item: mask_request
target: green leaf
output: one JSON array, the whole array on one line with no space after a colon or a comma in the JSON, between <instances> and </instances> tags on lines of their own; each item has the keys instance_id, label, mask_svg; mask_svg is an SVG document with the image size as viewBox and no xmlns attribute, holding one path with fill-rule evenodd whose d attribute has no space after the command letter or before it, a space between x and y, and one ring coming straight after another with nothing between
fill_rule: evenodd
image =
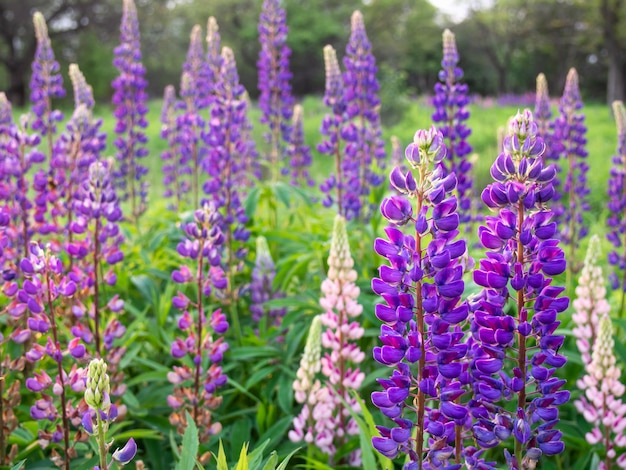
<instances>
[{"instance_id":1,"label":"green leaf","mask_svg":"<svg viewBox=\"0 0 626 470\"><path fill-rule=\"evenodd\" d=\"M302 447L298 447L288 454L276 470L285 470L287 467L287 465L291 459L301 448Z\"/></svg>"},{"instance_id":2,"label":"green leaf","mask_svg":"<svg viewBox=\"0 0 626 470\"><path fill-rule=\"evenodd\" d=\"M263 453L265 449L269 443L269 440L266 441L259 445L248 455L249 465L250 469L255 469L259 466L263 459Z\"/></svg>"},{"instance_id":3,"label":"green leaf","mask_svg":"<svg viewBox=\"0 0 626 470\"><path fill-rule=\"evenodd\" d=\"M256 211L258 205L259 199L259 187L257 186L250 190L247 196L244 204L245 212L248 218L252 218Z\"/></svg>"},{"instance_id":4,"label":"green leaf","mask_svg":"<svg viewBox=\"0 0 626 470\"><path fill-rule=\"evenodd\" d=\"M224 451L223 446L222 440L220 438L219 445L219 449L217 459L217 470L229 470L228 467Z\"/></svg>"},{"instance_id":5,"label":"green leaf","mask_svg":"<svg viewBox=\"0 0 626 470\"><path fill-rule=\"evenodd\" d=\"M275 450L270 455L269 459L268 460L264 466L262 470L275 470L278 463L278 456Z\"/></svg>"},{"instance_id":6,"label":"green leaf","mask_svg":"<svg viewBox=\"0 0 626 470\"><path fill-rule=\"evenodd\" d=\"M243 418L236 421L234 423L231 427L230 434L230 445L232 449L238 449L243 447L245 442L249 442L250 440L251 425L250 421L247 417L243 417Z\"/></svg>"},{"instance_id":7,"label":"green leaf","mask_svg":"<svg viewBox=\"0 0 626 470\"><path fill-rule=\"evenodd\" d=\"M179 470L194 470L198 452L199 445L198 430L194 421L188 412L186 412L186 417L187 425L183 437L181 453L181 459L177 468Z\"/></svg>"},{"instance_id":8,"label":"green leaf","mask_svg":"<svg viewBox=\"0 0 626 470\"><path fill-rule=\"evenodd\" d=\"M244 443L242 447L241 448L239 459L235 470L249 470L247 455L248 443Z\"/></svg>"},{"instance_id":9,"label":"green leaf","mask_svg":"<svg viewBox=\"0 0 626 470\"><path fill-rule=\"evenodd\" d=\"M24 467L24 465L26 461L26 459L23 460L17 463L12 467L11 466L11 470L18 470Z\"/></svg>"}]
</instances>

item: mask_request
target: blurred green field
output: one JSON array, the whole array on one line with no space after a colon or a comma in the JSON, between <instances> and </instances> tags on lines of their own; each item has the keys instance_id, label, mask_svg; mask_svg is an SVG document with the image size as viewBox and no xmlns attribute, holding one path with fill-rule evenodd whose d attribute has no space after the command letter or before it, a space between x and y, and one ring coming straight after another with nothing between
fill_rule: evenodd
<instances>
[{"instance_id":1,"label":"blurred green field","mask_svg":"<svg viewBox=\"0 0 626 470\"><path fill-rule=\"evenodd\" d=\"M615 124L608 107L602 104L585 105L590 172L589 170L589 183L591 190L591 204L595 218L588 220L591 224L595 223L605 210L606 184L611 166L611 157L614 153L617 145ZM469 141L478 157L478 162L475 174L477 188L481 189L490 182L489 169L497 154L497 134L499 126L506 126L508 119L516 113L518 108L511 106L498 106L486 107L479 105L471 105L468 123L472 131ZM333 163L315 150L321 139L319 128L326 110L320 96L311 96L303 99L305 135L306 143L311 146L314 157L312 172L317 182L321 182L331 170ZM161 128L160 117L162 101L154 100L149 103L150 108L148 133L150 154L145 160L150 170L151 200L159 200L163 190L161 179L161 163L160 154L166 147L166 142L159 136ZM391 148L389 140L393 134L399 138L403 147L410 143L416 130L430 126L432 109L424 99L410 101L403 117L398 124L383 129L383 133L389 152ZM249 115L254 127L254 136L257 143L263 142L262 136L263 130L259 123L260 111L254 104ZM103 127L112 141L114 121L110 118L103 123ZM95 116L111 116L110 107L100 106L95 109ZM558 112L557 105L553 105L553 114ZM260 146L258 151L263 152L264 148ZM108 146L108 152L112 152L112 147Z\"/></svg>"}]
</instances>

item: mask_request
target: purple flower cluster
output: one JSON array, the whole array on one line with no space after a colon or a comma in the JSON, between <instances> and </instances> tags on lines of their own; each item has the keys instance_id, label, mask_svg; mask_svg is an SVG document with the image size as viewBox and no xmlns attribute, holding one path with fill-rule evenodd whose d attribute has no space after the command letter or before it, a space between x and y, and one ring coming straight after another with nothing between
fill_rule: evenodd
<instances>
[{"instance_id":1,"label":"purple flower cluster","mask_svg":"<svg viewBox=\"0 0 626 470\"><path fill-rule=\"evenodd\" d=\"M280 4L281 0L264 0L258 26L259 40L261 46L257 63L258 74L259 106L262 112L261 123L269 126L269 131L266 135L266 140L269 145L269 168L275 179L279 168L284 176L289 173L289 166L285 160L291 135L291 121L293 110L293 99L290 82L292 76L289 67L289 59L291 51L287 44L287 38L288 30L285 11Z\"/></svg>"},{"instance_id":2,"label":"purple flower cluster","mask_svg":"<svg viewBox=\"0 0 626 470\"><path fill-rule=\"evenodd\" d=\"M338 214L345 215L344 202L344 173L343 166L342 129L347 120L346 109L346 103L344 97L344 86L341 72L335 50L332 46L328 45L324 47L325 75L326 79L325 86L324 105L330 109L330 113L325 115L321 125L320 132L325 138L322 143L318 145L318 152L331 156L335 161L335 174L331 173L329 177L320 187L321 191L327 195L322 202L325 207L329 207L334 203L331 191L336 190L336 199Z\"/></svg>"},{"instance_id":3,"label":"purple flower cluster","mask_svg":"<svg viewBox=\"0 0 626 470\"><path fill-rule=\"evenodd\" d=\"M346 188L345 199L345 214L348 219L370 216L369 197L371 188L380 186L385 179L377 172L377 168L384 169L386 156L379 115L380 101L378 95L379 85L376 75L377 71L376 60L371 50L371 44L367 36L361 11L354 11L351 18L351 34L343 61L346 70L343 76L346 111L348 121L342 130L342 138L346 141L343 169L345 175L344 182Z\"/></svg>"},{"instance_id":4,"label":"purple flower cluster","mask_svg":"<svg viewBox=\"0 0 626 470\"><path fill-rule=\"evenodd\" d=\"M163 161L162 171L164 172L163 183L165 187L164 198L173 198L175 203L170 204L170 208L179 212L185 204L185 196L189 189L188 182L184 179L188 169L184 163L183 154L180 149L180 142L176 111L178 105L174 86L168 84L164 91L163 107L161 117L161 138L167 141L167 146L160 156Z\"/></svg>"},{"instance_id":5,"label":"purple flower cluster","mask_svg":"<svg viewBox=\"0 0 626 470\"><path fill-rule=\"evenodd\" d=\"M432 103L435 108L432 118L433 122L440 123L438 128L444 136L448 150L446 161L447 170L456 174L457 180L457 190L459 205L459 214L461 223L469 222L471 218L472 200L472 166L468 158L472 148L467 141L467 137L471 134L471 130L465 123L468 119L470 114L467 107L469 103L468 86L459 82L463 76L463 71L458 66L459 58L454 35L450 30L446 29L443 33L443 50L442 69L439 73L439 81L434 87L435 94Z\"/></svg>"},{"instance_id":6,"label":"purple flower cluster","mask_svg":"<svg viewBox=\"0 0 626 470\"><path fill-rule=\"evenodd\" d=\"M260 235L257 239L256 259L255 266L252 272L252 280L250 284L251 300L250 310L252 318L255 322L259 323L265 318L266 329L272 326L280 326L281 320L286 312L286 308L269 308L263 305L269 300L284 297L284 293L274 289L273 282L276 272L275 266L266 239Z\"/></svg>"},{"instance_id":7,"label":"purple flower cluster","mask_svg":"<svg viewBox=\"0 0 626 470\"><path fill-rule=\"evenodd\" d=\"M358 11L354 11L351 21L351 36L346 48L346 55L343 60L346 71L342 76L334 49L329 46L325 46L324 53L326 68L326 90L324 100L325 105L333 111L324 117L320 131L326 138L318 147L319 152L335 157L335 172L319 187L326 195L323 203L327 208L334 202L331 193L333 189L337 189L337 199L338 213L349 220L360 217L369 218L369 196L371 188L380 186L383 180L382 176L378 174L376 168L384 168L385 151L381 133L379 109L380 101L378 97L379 84L376 78L377 67L365 29L362 14Z\"/></svg>"},{"instance_id":8,"label":"purple flower cluster","mask_svg":"<svg viewBox=\"0 0 626 470\"><path fill-rule=\"evenodd\" d=\"M559 152L560 145L557 143L553 143L554 128L555 124L552 120L552 113L547 80L544 74L540 73L537 77L536 82L536 95L534 115L538 130L538 136L541 137L546 145L546 149L542 157L544 161L552 160L557 176L553 181L555 192L552 202L553 210L555 212L560 210L558 202L562 196L560 189L560 181L558 175L562 172L558 162L560 157Z\"/></svg>"},{"instance_id":9,"label":"purple flower cluster","mask_svg":"<svg viewBox=\"0 0 626 470\"><path fill-rule=\"evenodd\" d=\"M617 130L617 149L615 154L612 158L612 165L608 182L609 212L607 224L610 229L607 234L607 238L615 248L608 255L609 263L614 266L614 270L609 277L613 289L622 289L622 302L620 310L620 315L624 308L624 299L626 295L626 112L622 102L616 100L613 104L613 112L616 120Z\"/></svg>"},{"instance_id":10,"label":"purple flower cluster","mask_svg":"<svg viewBox=\"0 0 626 470\"><path fill-rule=\"evenodd\" d=\"M52 152L53 137L56 132L56 122L60 122L63 118L63 114L57 110L53 110L51 100L55 98L63 98L65 94L59 65L55 58L44 17L40 12L35 12L33 19L37 43L35 58L32 64L32 72L30 84L32 108L35 118L32 124L32 129L44 136L48 136L48 148L49 156Z\"/></svg>"},{"instance_id":11,"label":"purple flower cluster","mask_svg":"<svg viewBox=\"0 0 626 470\"><path fill-rule=\"evenodd\" d=\"M482 192L482 201L498 215L487 217L484 225L479 228L479 237L483 246L489 250L474 273L474 282L485 289L471 300L472 322L471 368L473 397L468 403L472 417L474 438L481 448L495 447L512 436L514 441L514 455L505 450L508 467L513 469L534 468L541 455L554 455L563 451L562 433L555 428L558 422L558 407L569 400L569 391L559 389L566 383L554 375L556 370L565 364L566 358L558 353L565 337L554 334L560 323L556 317L569 306L569 299L562 295L564 288L552 285L551 276L562 274L567 267L564 255L556 238L557 226L547 205L553 196L554 166L545 167L542 158L545 146L531 112L526 110L510 121L508 134L504 138L503 149L490 170L495 181ZM511 376L505 370L505 360L515 361ZM497 468L479 458L480 468ZM514 407L505 405L514 400Z\"/></svg>"},{"instance_id":12,"label":"purple flower cluster","mask_svg":"<svg viewBox=\"0 0 626 470\"><path fill-rule=\"evenodd\" d=\"M18 260L29 254L29 244L34 232L31 218L34 206L29 193L30 189L26 176L31 170L34 164L41 163L45 160L44 154L37 148L41 140L38 133L28 133L28 121L26 115L22 118L19 126L13 122L11 105L4 93L0 93L0 152L3 157L0 161L0 223L2 227L1 250L0 256L3 281L13 281L19 272L18 265Z\"/></svg>"},{"instance_id":13,"label":"purple flower cluster","mask_svg":"<svg viewBox=\"0 0 626 470\"><path fill-rule=\"evenodd\" d=\"M79 286L81 302L76 305L72 311L77 318L76 324L72 329L73 334L88 343L94 342L94 356L101 357L106 350L108 356L107 360L115 383L112 395L120 395L124 389L118 389L117 384L123 384L122 377L114 374L124 350L113 349L113 342L125 333L125 329L117 318L125 303L116 296L112 297L104 309L100 304L100 285L103 281L107 286L113 286L117 279L112 266L124 260L124 255L120 248L124 240L118 224L122 217L111 176L112 162L92 162L87 176L73 200L74 219L69 228L74 237L67 247L67 252L77 263L73 265L72 276ZM111 315L103 331L103 316L107 312ZM108 271L104 272L105 263L111 266Z\"/></svg>"},{"instance_id":14,"label":"purple flower cluster","mask_svg":"<svg viewBox=\"0 0 626 470\"><path fill-rule=\"evenodd\" d=\"M58 233L67 235L70 244L73 236L70 227L75 216L73 201L81 191L81 186L87 177L90 165L98 160L106 145L106 134L100 131L102 120L93 118L92 112L94 101L92 91L78 67L71 63L70 70L76 107L64 131L54 143L49 172L39 171L34 178L35 200L36 206L35 221L39 234Z\"/></svg>"},{"instance_id":15,"label":"purple flower cluster","mask_svg":"<svg viewBox=\"0 0 626 470\"><path fill-rule=\"evenodd\" d=\"M387 239L377 238L374 247L377 253L387 259L388 265L380 266L379 277L372 280L372 289L385 301L376 306L375 315L382 322L380 338L382 345L374 348L375 361L395 369L389 379L378 379L383 390L372 393L372 402L395 424L391 427L378 426L380 437L373 437L373 446L387 457L394 458L400 453L408 456L404 469L460 468L463 432L469 416L468 408L459 402L466 391L469 378L466 356L468 349L461 326L468 318L468 305L460 300L464 289L463 273L466 254L466 242L459 237L455 174L447 172L443 164L446 153L443 135L433 127L429 131L419 130L406 150L409 171L404 173L397 166L390 174L391 185L402 194L386 198L381 205L381 213L392 224L385 229ZM400 230L401 226L411 227L415 231L407 235Z\"/></svg>"},{"instance_id":16,"label":"purple flower cluster","mask_svg":"<svg viewBox=\"0 0 626 470\"><path fill-rule=\"evenodd\" d=\"M228 254L230 267L235 257L243 256L243 251L234 252L234 241L245 242L249 236L249 232L244 226L248 219L242 204L244 186L240 183L246 179L242 158L250 149L245 130L247 107L244 87L240 84L234 56L231 49L225 47L222 52L221 67L215 87L214 101L207 131L204 137L209 149L209 154L204 163L204 169L210 176L203 186L204 191L217 210L222 212L223 218L220 222Z\"/></svg>"},{"instance_id":17,"label":"purple flower cluster","mask_svg":"<svg viewBox=\"0 0 626 470\"><path fill-rule=\"evenodd\" d=\"M31 392L42 394L31 407L30 414L33 419L49 423L49 426L42 426L37 434L42 445L62 443L63 456L56 455L56 463L68 470L70 458L77 456L70 442L70 421L76 426L80 424L81 416L80 410L73 405L67 393L69 389L79 393L85 390L85 371L74 363L69 373L64 369L63 360L66 354L77 359L83 358L87 352L85 346L80 338L74 338L66 344L62 344L63 337L60 330L65 316L60 310L61 304L72 298L77 292L77 285L70 277L65 276L62 262L48 250L44 250L37 243L31 243L29 256L21 260L20 269L25 279L19 291L15 282L5 286L5 294L14 298L9 308L9 315L27 315L27 327L17 342L33 339L30 348L25 355L27 361L34 363L47 356L56 363L56 376L50 377L44 368L25 380L26 388ZM38 337L45 341L44 345L37 342Z\"/></svg>"},{"instance_id":18,"label":"purple flower cluster","mask_svg":"<svg viewBox=\"0 0 626 470\"><path fill-rule=\"evenodd\" d=\"M119 166L115 174L116 186L122 190L121 200L129 199L131 204L131 217L136 220L146 210L147 184L145 180L147 168L139 163L139 159L146 157L149 153L146 148L147 138L144 131L148 124L145 116L148 112L145 73L145 69L141 62L140 39L137 13L134 0L125 0L121 24L120 45L115 48L113 64L119 71L120 75L113 80L112 85L114 91L112 102L115 107L114 115L117 120L115 132L118 136L114 143L118 151L116 156Z\"/></svg>"},{"instance_id":19,"label":"purple flower cluster","mask_svg":"<svg viewBox=\"0 0 626 470\"><path fill-rule=\"evenodd\" d=\"M229 346L222 335L227 331L229 326L224 314L218 309L207 315L206 299L215 291L226 288L227 280L221 267L221 249L225 239L220 229L221 216L212 205L206 204L203 208L196 211L194 215L194 221L184 225L185 239L177 246L178 255L191 260L192 267L185 265L172 273L172 280L180 285L190 284L194 285L195 300L190 299L181 291L172 301L173 306L183 312L178 321L178 327L186 334L185 338L177 337L171 345L171 353L173 357L185 361L168 374L168 380L174 384L174 390L167 400L169 405L175 410L170 416L170 422L182 434L187 425L185 411L189 410L192 417L199 429L201 442L207 442L210 437L221 430L221 423L213 421L212 412L221 404L222 398L216 394L216 389L226 384L227 378L219 364Z\"/></svg>"},{"instance_id":20,"label":"purple flower cluster","mask_svg":"<svg viewBox=\"0 0 626 470\"><path fill-rule=\"evenodd\" d=\"M586 136L587 129L584 123L585 116L581 110L583 106L580 96L577 71L572 68L568 73L563 95L559 105L560 114L555 120L552 144L554 151L559 152L563 166L567 168L567 175L563 185L563 195L567 195L566 205L562 209L562 214L558 213L557 222L560 226L561 237L570 249L569 257L572 270L577 267L573 264L576 257L576 252L581 240L587 235L588 229L583 223L583 214L590 209L588 197L590 191L587 185L587 174L589 167L586 161L587 154L586 147Z\"/></svg>"},{"instance_id":21,"label":"purple flower cluster","mask_svg":"<svg viewBox=\"0 0 626 470\"><path fill-rule=\"evenodd\" d=\"M315 183L308 172L312 162L312 158L309 146L305 144L304 140L303 119L303 109L301 105L297 104L293 110L293 119L291 129L291 134L286 152L286 154L289 159L288 163L290 168L291 180L292 185L297 186L313 186Z\"/></svg>"}]
</instances>

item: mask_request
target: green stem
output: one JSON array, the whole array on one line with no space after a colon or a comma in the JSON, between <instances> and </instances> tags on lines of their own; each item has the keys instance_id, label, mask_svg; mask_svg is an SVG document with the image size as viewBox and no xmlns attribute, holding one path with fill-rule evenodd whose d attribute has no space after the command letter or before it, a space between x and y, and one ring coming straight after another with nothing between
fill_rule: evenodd
<instances>
[{"instance_id":1,"label":"green stem","mask_svg":"<svg viewBox=\"0 0 626 470\"><path fill-rule=\"evenodd\" d=\"M97 437L99 453L100 467L101 470L107 470L107 464L106 435L105 437L106 429L103 420L100 414L100 410L96 410L97 428Z\"/></svg>"}]
</instances>

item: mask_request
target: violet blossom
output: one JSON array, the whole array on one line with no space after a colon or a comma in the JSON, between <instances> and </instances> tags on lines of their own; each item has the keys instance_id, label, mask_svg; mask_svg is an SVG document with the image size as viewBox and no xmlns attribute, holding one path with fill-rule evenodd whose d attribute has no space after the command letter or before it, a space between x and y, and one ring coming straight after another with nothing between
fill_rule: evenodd
<instances>
[{"instance_id":1,"label":"violet blossom","mask_svg":"<svg viewBox=\"0 0 626 470\"><path fill-rule=\"evenodd\" d=\"M472 322L471 366L473 397L468 404L474 422L473 433L477 443L483 449L494 447L512 437L514 444L514 454L504 451L508 467L512 469L533 469L542 455L554 455L563 452L562 432L558 430L558 407L569 400L570 392L561 389L566 382L554 375L567 361L559 352L565 337L554 333L560 324L556 317L569 306L569 299L563 295L564 287L554 285L551 277L563 273L566 268L565 256L556 238L557 227L548 204L554 194L553 180L556 172L553 166L544 166L543 157L545 146L531 112L526 109L510 121L502 152L491 167L491 174L495 181L482 191L482 200L496 215L488 216L478 232L481 244L489 250L474 272L474 282L484 289L471 300ZM476 468L496 468L494 464L478 459ZM506 360L516 361L510 370ZM505 403L514 401L511 407Z\"/></svg>"},{"instance_id":2,"label":"violet blossom","mask_svg":"<svg viewBox=\"0 0 626 470\"><path fill-rule=\"evenodd\" d=\"M380 211L390 224L385 230L386 237L375 240L374 249L389 262L379 268L379 278L372 279L372 290L384 300L375 307L375 315L382 323L379 337L382 345L374 348L374 357L377 362L393 369L391 378L377 380L383 389L372 393L372 402L393 422L392 426L377 426L381 436L371 439L375 449L391 459L403 454L407 457L405 470L441 468L460 469L462 460L464 430L468 425L468 408L459 400L466 392L468 378L467 347L461 326L468 317L468 306L460 300L464 290L463 274L466 254L466 242L459 237L459 216L457 212L456 177L447 171L442 163L446 154L443 134L433 127L429 130L418 130L406 150L409 169L405 174L397 167L390 172L391 185L402 194L385 198ZM403 225L412 231L406 235L401 229Z\"/></svg>"},{"instance_id":3,"label":"violet blossom","mask_svg":"<svg viewBox=\"0 0 626 470\"><path fill-rule=\"evenodd\" d=\"M182 192L191 191L192 208L199 208L201 163L206 156L207 149L203 144L202 137L206 124L201 112L208 106L210 98L209 92L210 72L209 66L205 59L200 26L196 24L192 29L188 51L181 78L180 91L184 111L177 118L178 140L180 155L180 176L185 175L184 183L179 186Z\"/></svg>"},{"instance_id":4,"label":"violet blossom","mask_svg":"<svg viewBox=\"0 0 626 470\"><path fill-rule=\"evenodd\" d=\"M120 45L115 48L113 64L119 71L119 76L112 81L114 91L112 102L115 107L114 114L117 120L115 132L118 136L113 143L118 151L116 156L119 166L115 173L116 187L121 190L121 200L130 200L131 208L131 217L136 221L145 210L148 192L146 179L147 169L139 160L149 155L146 147L147 137L144 131L148 124L146 117L148 111L145 73L145 69L141 62L140 39L137 13L134 0L124 0L120 32Z\"/></svg>"},{"instance_id":5,"label":"violet blossom","mask_svg":"<svg viewBox=\"0 0 626 470\"><path fill-rule=\"evenodd\" d=\"M344 84L335 49L328 45L324 47L325 75L326 79L325 86L324 104L331 111L323 117L320 132L325 138L317 147L318 151L333 158L335 165L335 170L324 183L320 185L320 190L327 196L321 201L325 207L330 207L334 201L337 205L337 214L345 215L344 195L345 191L344 174L344 152L342 134L343 125L347 122L346 103L344 96ZM337 195L333 198L332 193L334 189Z\"/></svg>"},{"instance_id":6,"label":"violet blossom","mask_svg":"<svg viewBox=\"0 0 626 470\"><path fill-rule=\"evenodd\" d=\"M266 134L265 138L269 146L268 168L275 180L280 170L283 175L289 174L290 165L285 161L291 133L291 121L293 109L293 97L291 93L289 62L291 51L287 44L288 28L286 24L286 15L280 0L264 0L258 25L260 48L257 64L258 73L259 107L262 112L261 123L267 125L269 130Z\"/></svg>"},{"instance_id":7,"label":"violet blossom","mask_svg":"<svg viewBox=\"0 0 626 470\"><path fill-rule=\"evenodd\" d=\"M165 189L163 196L166 198L173 198L175 202L168 205L169 208L179 213L185 201L185 196L188 191L188 183L185 179L185 175L188 171L188 167L184 165L183 154L180 150L180 140L177 122L177 111L178 105L174 86L169 85L164 88L163 106L161 116L161 138L167 142L166 148L161 155L163 162L162 170L164 175L163 182Z\"/></svg>"},{"instance_id":8,"label":"violet blossom","mask_svg":"<svg viewBox=\"0 0 626 470\"><path fill-rule=\"evenodd\" d=\"M168 373L168 379L174 386L173 393L167 397L168 403L174 410L170 416L170 422L182 435L187 425L185 411L189 412L199 430L200 442L207 442L211 436L221 431L221 424L213 419L212 411L219 407L223 399L215 391L226 384L227 380L220 364L228 347L222 335L228 330L229 325L224 314L218 309L209 313L207 299L217 290L226 289L227 281L224 272L220 266L222 246L225 240L220 228L221 224L221 216L212 205L206 204L203 208L194 212L194 220L183 226L185 237L176 249L179 255L190 260L189 265L185 264L172 273L172 281L182 285L190 284L196 286L192 291L195 298L189 298L184 292L179 292L172 300L173 306L183 312L178 321L178 327L186 337L176 337L171 346L171 353L174 358L182 361L181 365L174 367L174 371Z\"/></svg>"},{"instance_id":9,"label":"violet blossom","mask_svg":"<svg viewBox=\"0 0 626 470\"><path fill-rule=\"evenodd\" d=\"M32 129L43 136L47 136L47 144L48 156L52 154L53 137L56 132L56 123L64 119L61 111L52 109L52 99L65 97L65 91L59 65L55 58L44 17L40 12L35 12L33 18L35 33L37 40L37 47L32 65L32 72L30 84L32 108L35 118L32 124Z\"/></svg>"},{"instance_id":10,"label":"violet blossom","mask_svg":"<svg viewBox=\"0 0 626 470\"><path fill-rule=\"evenodd\" d=\"M357 10L351 16L351 33L343 62L346 70L343 76L346 111L348 122L342 127L341 136L345 141L345 160L341 163L344 174L343 182L346 189L344 197L345 207L345 215L348 220L355 218L368 218L371 211L369 199L371 189L383 184L384 178L378 173L378 169L384 169L386 156L379 114L380 100L378 96L379 84L376 75L377 71L376 60L371 50L371 44L367 36L361 12Z\"/></svg>"},{"instance_id":11,"label":"violet blossom","mask_svg":"<svg viewBox=\"0 0 626 470\"><path fill-rule=\"evenodd\" d=\"M587 174L589 167L587 162L586 139L587 128L584 124L583 104L581 100L578 83L578 73L572 68L568 73L564 90L559 107L560 114L555 120L551 146L559 152L563 167L567 169L567 173L564 183L562 180L563 196L567 196L562 209L562 213L558 211L556 220L560 227L561 237L569 247L570 270L577 271L576 261L576 253L582 239L587 235L588 229L583 223L583 214L590 209L588 198L590 191L587 184Z\"/></svg>"},{"instance_id":12,"label":"violet blossom","mask_svg":"<svg viewBox=\"0 0 626 470\"><path fill-rule=\"evenodd\" d=\"M273 287L273 283L276 272L275 266L265 237L259 236L256 241L257 248L255 266L252 271L252 280L250 284L251 300L250 310L252 318L255 322L260 323L264 321L266 329L280 326L281 321L286 312L286 308L269 308L263 304L270 300L284 297L284 293L278 291Z\"/></svg>"},{"instance_id":13,"label":"violet blossom","mask_svg":"<svg viewBox=\"0 0 626 470\"><path fill-rule=\"evenodd\" d=\"M626 113L622 101L614 101L613 106L613 112L615 117L617 129L617 149L615 154L612 158L612 165L608 182L609 212L607 223L609 230L606 236L614 248L609 254L608 259L613 268L609 278L613 289L621 289L622 297L619 314L621 316L624 310L626 294L626 241L625 237L626 229Z\"/></svg>"},{"instance_id":14,"label":"violet blossom","mask_svg":"<svg viewBox=\"0 0 626 470\"><path fill-rule=\"evenodd\" d=\"M463 76L463 70L458 67L459 57L454 34L447 28L443 33L443 50L442 69L439 73L439 82L435 84L435 94L432 103L435 108L432 118L433 122L438 123L438 128L444 136L448 150L446 158L446 170L456 173L460 223L465 223L471 221L472 202L472 166L468 158L472 151L472 146L466 141L472 131L466 124L470 114L468 107L469 101L467 84L459 83ZM472 225L465 226L469 229Z\"/></svg>"},{"instance_id":15,"label":"violet blossom","mask_svg":"<svg viewBox=\"0 0 626 470\"><path fill-rule=\"evenodd\" d=\"M312 162L312 158L309 146L305 144L304 138L303 119L303 107L299 104L295 104L293 111L293 120L291 126L291 134L286 154L289 159L288 164L290 171L292 185L304 187L307 186L313 186L315 183L308 172Z\"/></svg>"},{"instance_id":16,"label":"violet blossom","mask_svg":"<svg viewBox=\"0 0 626 470\"><path fill-rule=\"evenodd\" d=\"M64 319L59 309L62 302L72 298L77 290L77 285L71 278L64 275L62 262L48 249L44 250L37 243L32 243L29 256L21 260L20 267L25 279L21 288L14 299L13 310L28 311L28 319L27 323L31 338L40 340L31 342L30 350L25 353L26 360L34 364L45 356L50 357L56 365L56 374L51 378L44 369L37 371L25 381L26 388L31 392L42 394L31 407L30 413L33 420L42 420L50 424L41 428L38 433L39 441L43 446L49 443L60 443L63 453L53 458L59 466L69 470L70 460L75 454L73 447L74 443L70 444L70 422L80 422L80 414L68 395L69 390L81 393L85 388L84 371L74 363L69 374L64 368L64 356L68 355L76 359L84 357L87 350L80 338L75 338L64 345L60 330Z\"/></svg>"}]
</instances>

